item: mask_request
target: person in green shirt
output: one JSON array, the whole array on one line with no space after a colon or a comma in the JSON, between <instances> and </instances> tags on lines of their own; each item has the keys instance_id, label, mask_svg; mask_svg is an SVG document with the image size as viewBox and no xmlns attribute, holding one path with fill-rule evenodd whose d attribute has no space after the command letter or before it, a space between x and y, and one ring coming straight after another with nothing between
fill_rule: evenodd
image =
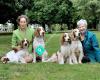
<instances>
[{"instance_id":1,"label":"person in green shirt","mask_svg":"<svg viewBox=\"0 0 100 80\"><path fill-rule=\"evenodd\" d=\"M21 48L20 44L23 39L27 39L28 40L30 44L29 47L29 52L32 52L32 47L33 37L34 33L33 35L34 31L35 30L29 27L28 26L29 19L28 18L26 15L22 15L18 17L17 20L18 25L18 29L17 29L13 31L12 40L12 49L17 50L17 51L21 49Z\"/></svg>"},{"instance_id":2,"label":"person in green shirt","mask_svg":"<svg viewBox=\"0 0 100 80\"><path fill-rule=\"evenodd\" d=\"M28 27L28 23L29 21L27 16L26 15L22 15L18 17L17 21L18 25L18 29L17 29L13 31L12 40L12 50L7 53L6 54L6 55L1 58L1 61L4 63L9 62L7 61L12 62L18 62L19 60L19 59L23 58L21 61L21 63L26 63L34 61L33 60L33 58L31 54L27 55L26 55L23 57L19 55L22 54L18 52L21 51L22 47L21 49L21 44L22 40L27 39L29 42L29 49L28 49L30 54L31 52L32 54L32 48L33 36L34 30L32 28Z\"/></svg>"}]
</instances>

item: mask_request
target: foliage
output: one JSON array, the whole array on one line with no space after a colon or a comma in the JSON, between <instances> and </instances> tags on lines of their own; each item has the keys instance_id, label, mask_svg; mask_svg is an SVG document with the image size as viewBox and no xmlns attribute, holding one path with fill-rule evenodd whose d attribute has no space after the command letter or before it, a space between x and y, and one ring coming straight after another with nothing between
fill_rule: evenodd
<instances>
[{"instance_id":1,"label":"foliage","mask_svg":"<svg viewBox=\"0 0 100 80\"><path fill-rule=\"evenodd\" d=\"M11 20L15 25L16 27L16 19L19 15L24 14L24 12L25 10L30 8L31 6L30 2L32 1L30 0L0 0L0 10L1 8L0 13L0 23L3 23L4 24L7 20Z\"/></svg>"},{"instance_id":2,"label":"foliage","mask_svg":"<svg viewBox=\"0 0 100 80\"><path fill-rule=\"evenodd\" d=\"M19 15L24 14L28 15L32 23L37 23L42 24L43 28L44 27L46 23L49 27L53 24L58 24L62 25L63 24L67 24L68 28L68 29L75 28L76 26L77 19L78 20L82 18L87 20L88 22L88 26L89 26L88 28L98 29L97 26L100 21L100 0L0 0L0 22L4 23L9 19L11 19L15 25L16 21L16 19Z\"/></svg>"},{"instance_id":3,"label":"foliage","mask_svg":"<svg viewBox=\"0 0 100 80\"><path fill-rule=\"evenodd\" d=\"M95 28L96 30L96 27L100 19L100 0L72 0L72 1L74 5L75 11L75 15L74 13L75 17L72 18L75 20L76 23L77 20L82 18L87 20L90 27L88 28Z\"/></svg>"},{"instance_id":4,"label":"foliage","mask_svg":"<svg viewBox=\"0 0 100 80\"><path fill-rule=\"evenodd\" d=\"M54 31L62 31L67 30L67 25L65 24L53 24L52 26L51 24L51 29Z\"/></svg>"},{"instance_id":5,"label":"foliage","mask_svg":"<svg viewBox=\"0 0 100 80\"><path fill-rule=\"evenodd\" d=\"M72 9L71 11L72 7L72 3L68 0L33 0L32 5L33 5L32 9L28 11L28 16L29 16L31 20L36 21L42 23L44 23L50 25L56 23L60 23L58 24L63 23L70 24L72 17L71 19L71 15L72 11L71 13Z\"/></svg>"}]
</instances>

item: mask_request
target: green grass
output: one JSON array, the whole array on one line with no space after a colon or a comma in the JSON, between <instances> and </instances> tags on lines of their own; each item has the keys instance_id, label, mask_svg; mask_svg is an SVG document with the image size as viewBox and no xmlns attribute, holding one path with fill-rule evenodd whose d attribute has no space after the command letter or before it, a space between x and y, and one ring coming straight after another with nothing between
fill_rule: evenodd
<instances>
[{"instance_id":1,"label":"green grass","mask_svg":"<svg viewBox=\"0 0 100 80\"><path fill-rule=\"evenodd\" d=\"M0 36L0 53L2 54L8 52L11 48L11 35L3 35L5 36L1 35Z\"/></svg>"},{"instance_id":2,"label":"green grass","mask_svg":"<svg viewBox=\"0 0 100 80\"><path fill-rule=\"evenodd\" d=\"M100 80L100 65L99 63L89 64L85 64L71 65L67 64L61 65L54 63L44 63L28 64L4 64L0 63L0 80ZM59 49L60 45L60 39L61 34L46 34L46 48L49 54L49 56L53 53L55 52ZM11 49L11 35L7 35L3 36L0 35L0 55L1 55L7 52ZM99 38L100 32L95 32L97 36L97 38L99 42L100 45L100 36Z\"/></svg>"}]
</instances>

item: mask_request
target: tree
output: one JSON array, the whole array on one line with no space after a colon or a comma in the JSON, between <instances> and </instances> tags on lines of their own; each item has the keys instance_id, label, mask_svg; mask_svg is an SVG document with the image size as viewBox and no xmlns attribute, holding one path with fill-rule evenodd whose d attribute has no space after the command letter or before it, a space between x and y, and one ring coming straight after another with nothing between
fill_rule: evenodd
<instances>
[{"instance_id":1,"label":"tree","mask_svg":"<svg viewBox=\"0 0 100 80\"><path fill-rule=\"evenodd\" d=\"M91 27L91 28L95 28L96 29L98 22L99 24L99 19L100 17L98 15L100 12L99 13L100 9L100 1L96 0L91 0L93 1L89 1L86 6L85 8L87 12L86 16L87 14L86 18L87 16L88 21L91 21L89 22Z\"/></svg>"},{"instance_id":2,"label":"tree","mask_svg":"<svg viewBox=\"0 0 100 80\"><path fill-rule=\"evenodd\" d=\"M87 20L88 22L88 28L95 28L96 29L98 22L99 24L100 17L100 13L99 15L100 11L100 0L72 0L73 4L74 4L75 14L74 13L75 17L73 18L75 23L77 20L82 18Z\"/></svg>"},{"instance_id":3,"label":"tree","mask_svg":"<svg viewBox=\"0 0 100 80\"><path fill-rule=\"evenodd\" d=\"M72 20L71 14L72 14L71 10L72 12L71 8L72 10L72 4L70 0L33 0L32 3L32 7L33 5L32 10L31 8L28 12L28 16L29 16L31 20L38 22L42 24L46 24L50 26L51 25L56 23L63 24L63 23L68 24L69 28Z\"/></svg>"},{"instance_id":4,"label":"tree","mask_svg":"<svg viewBox=\"0 0 100 80\"><path fill-rule=\"evenodd\" d=\"M11 20L16 26L16 19L19 15L24 14L24 13L26 9L30 9L31 5L31 0L0 0L0 23L4 23L3 24L8 20Z\"/></svg>"}]
</instances>

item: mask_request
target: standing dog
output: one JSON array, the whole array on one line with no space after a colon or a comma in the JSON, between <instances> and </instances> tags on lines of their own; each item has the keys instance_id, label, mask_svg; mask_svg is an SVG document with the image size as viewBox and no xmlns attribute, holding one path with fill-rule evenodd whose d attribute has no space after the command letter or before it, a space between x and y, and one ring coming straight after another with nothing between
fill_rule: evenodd
<instances>
[{"instance_id":1,"label":"standing dog","mask_svg":"<svg viewBox=\"0 0 100 80\"><path fill-rule=\"evenodd\" d=\"M33 45L34 52L33 50L34 56L34 61L33 59L34 64L36 61L36 57L40 56L36 53L36 49L38 46L42 46L45 50L45 44L44 40L45 32L43 28L44 27L38 27L35 31L34 36L35 34L34 38ZM39 57L43 60L41 61L44 62L45 61L47 57L47 54L46 49L43 54L41 54L43 55Z\"/></svg>"}]
</instances>

